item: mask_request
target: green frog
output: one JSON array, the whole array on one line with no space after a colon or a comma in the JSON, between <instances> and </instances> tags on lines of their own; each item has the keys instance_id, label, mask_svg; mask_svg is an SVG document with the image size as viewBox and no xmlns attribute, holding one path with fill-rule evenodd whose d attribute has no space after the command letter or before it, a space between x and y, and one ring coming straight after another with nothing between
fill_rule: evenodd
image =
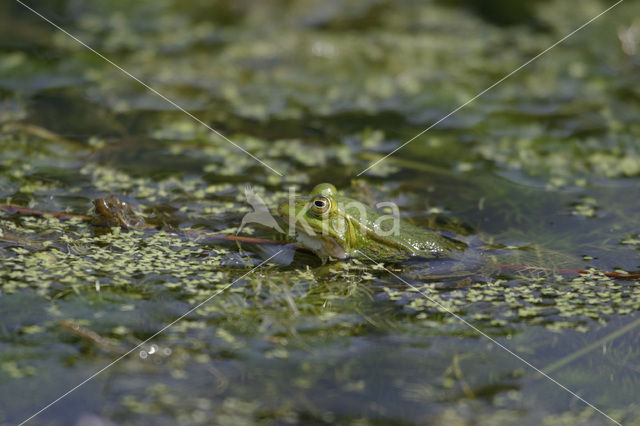
<instances>
[{"instance_id":1,"label":"green frog","mask_svg":"<svg viewBox=\"0 0 640 426\"><path fill-rule=\"evenodd\" d=\"M377 261L400 260L412 257L435 259L458 257L468 248L465 242L444 236L431 230L420 228L400 219L397 215L385 215L357 200L344 196L331 183L323 183L314 187L309 196L299 197L282 204L279 208L279 213L297 233L298 243L316 253L325 263L329 258L344 259L352 257L373 259Z\"/></svg>"},{"instance_id":2,"label":"green frog","mask_svg":"<svg viewBox=\"0 0 640 426\"><path fill-rule=\"evenodd\" d=\"M334 185L326 182L314 187L309 196L298 197L280 205L279 214L289 224L290 232L296 231L298 243L318 255L325 264L330 258L337 259L358 258L376 262L401 263L410 269L404 277L441 281L446 288L471 285L472 278L485 277L497 271L496 265L475 240L462 241L462 237L448 237L432 230L421 228L399 219L397 209L392 216L381 213L359 201L340 194Z\"/></svg>"}]
</instances>

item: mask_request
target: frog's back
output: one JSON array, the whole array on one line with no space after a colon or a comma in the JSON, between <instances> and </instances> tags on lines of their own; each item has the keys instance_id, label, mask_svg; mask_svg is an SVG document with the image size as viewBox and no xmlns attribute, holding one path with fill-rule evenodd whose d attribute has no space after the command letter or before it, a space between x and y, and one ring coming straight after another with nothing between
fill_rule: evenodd
<instances>
[{"instance_id":1,"label":"frog's back","mask_svg":"<svg viewBox=\"0 0 640 426\"><path fill-rule=\"evenodd\" d=\"M458 252L464 251L467 247L465 243L460 241L447 238L432 230L418 227L404 221L400 221L400 231L398 236L391 235L390 238L398 244L404 244L416 251L416 255L424 255L425 252L435 256L446 256Z\"/></svg>"},{"instance_id":2,"label":"frog's back","mask_svg":"<svg viewBox=\"0 0 640 426\"><path fill-rule=\"evenodd\" d=\"M447 238L431 230L415 226L403 220L397 219L390 215L384 216L375 210L361 203L352 203L350 207L345 208L345 213L352 218L354 223L358 223L363 239L362 249L367 247L376 251L378 255L385 249L393 256L404 253L415 256L430 257L447 257L463 251L467 248L465 243ZM361 217L364 213L365 217Z\"/></svg>"}]
</instances>

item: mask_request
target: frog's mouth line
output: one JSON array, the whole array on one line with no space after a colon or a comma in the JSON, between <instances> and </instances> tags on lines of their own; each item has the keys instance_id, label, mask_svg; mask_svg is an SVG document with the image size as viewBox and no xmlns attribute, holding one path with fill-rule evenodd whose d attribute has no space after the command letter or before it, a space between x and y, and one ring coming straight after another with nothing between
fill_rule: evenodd
<instances>
[{"instance_id":1,"label":"frog's mouth line","mask_svg":"<svg viewBox=\"0 0 640 426\"><path fill-rule=\"evenodd\" d=\"M330 257L341 259L347 258L348 256L344 249L334 237L328 236L321 238L316 235L312 235L308 234L301 229L297 229L297 241L307 248L311 250L324 260Z\"/></svg>"}]
</instances>

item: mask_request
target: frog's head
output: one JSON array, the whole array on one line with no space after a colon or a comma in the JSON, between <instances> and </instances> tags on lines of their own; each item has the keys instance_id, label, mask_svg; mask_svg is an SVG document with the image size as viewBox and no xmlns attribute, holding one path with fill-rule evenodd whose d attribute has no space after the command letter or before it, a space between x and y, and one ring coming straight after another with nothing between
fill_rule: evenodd
<instances>
[{"instance_id":1,"label":"frog's head","mask_svg":"<svg viewBox=\"0 0 640 426\"><path fill-rule=\"evenodd\" d=\"M132 210L128 203L121 200L116 197L111 195L106 197L93 200L94 207L97 214L103 215L107 217L114 216L131 212Z\"/></svg>"},{"instance_id":2,"label":"frog's head","mask_svg":"<svg viewBox=\"0 0 640 426\"><path fill-rule=\"evenodd\" d=\"M301 244L315 252L325 262L329 256L340 259L346 258L355 241L354 228L350 226L348 217L340 204L340 198L336 189L332 184L323 183L314 187L309 196L297 197L279 206L279 213L289 224L290 228L297 230L298 240Z\"/></svg>"},{"instance_id":3,"label":"frog's head","mask_svg":"<svg viewBox=\"0 0 640 426\"><path fill-rule=\"evenodd\" d=\"M141 218L137 217L135 212L131 206L126 202L121 200L114 196L107 196L107 197L95 199L93 202L95 208L95 212L92 219L92 223L98 225L111 227L118 226L126 229L131 228L140 228L144 226L144 222Z\"/></svg>"}]
</instances>

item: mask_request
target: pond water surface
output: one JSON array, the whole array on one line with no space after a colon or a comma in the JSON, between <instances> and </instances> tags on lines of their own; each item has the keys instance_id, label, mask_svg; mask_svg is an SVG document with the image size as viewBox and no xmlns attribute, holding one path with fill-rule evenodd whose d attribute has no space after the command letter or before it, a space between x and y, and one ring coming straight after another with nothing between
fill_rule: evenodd
<instances>
[{"instance_id":1,"label":"pond water surface","mask_svg":"<svg viewBox=\"0 0 640 426\"><path fill-rule=\"evenodd\" d=\"M43 211L91 214L93 199L112 194L135 205L149 221L166 225L163 231L100 228L84 222L0 211L0 424L17 424L40 412L30 424L399 424L640 424L640 282L610 278L601 273L640 271L640 189L640 4L628 1L620 4L366 172L362 171L613 4L597 0L520 2L432 1L113 1L82 2L62 0L27 4L123 69L118 69L19 3L0 4L0 202ZM324 264L311 254L289 252L260 266L277 248L184 237L183 229L233 233L250 207L244 197L247 183L273 208L294 188L301 194L325 180L364 202L392 201L413 224L461 232L478 241L506 247L499 262L539 269L504 269L454 289L418 279L409 286L376 265L352 261ZM270 166L266 167L178 109L176 104ZM208 301L124 358L120 356L210 297ZM267 239L280 238L274 230L251 225L244 234ZM174 102L170 103L121 71L130 73ZM559 273L557 268L590 271L584 274Z\"/></svg>"}]
</instances>

